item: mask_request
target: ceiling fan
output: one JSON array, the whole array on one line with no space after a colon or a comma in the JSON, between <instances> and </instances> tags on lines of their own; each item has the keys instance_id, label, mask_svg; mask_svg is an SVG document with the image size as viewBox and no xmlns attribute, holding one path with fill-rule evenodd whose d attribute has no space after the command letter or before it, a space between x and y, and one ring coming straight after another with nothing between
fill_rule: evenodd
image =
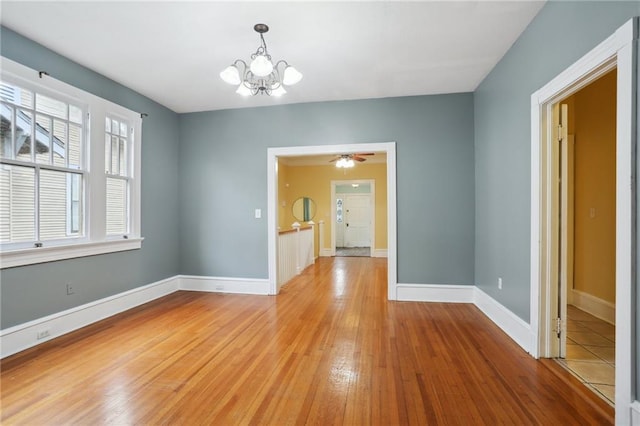
<instances>
[{"instance_id":1,"label":"ceiling fan","mask_svg":"<svg viewBox=\"0 0 640 426\"><path fill-rule=\"evenodd\" d=\"M338 155L328 162L337 162L336 167L353 167L354 161L363 162L367 160L362 156L370 156L376 154L371 152L369 153L364 153L344 154Z\"/></svg>"}]
</instances>

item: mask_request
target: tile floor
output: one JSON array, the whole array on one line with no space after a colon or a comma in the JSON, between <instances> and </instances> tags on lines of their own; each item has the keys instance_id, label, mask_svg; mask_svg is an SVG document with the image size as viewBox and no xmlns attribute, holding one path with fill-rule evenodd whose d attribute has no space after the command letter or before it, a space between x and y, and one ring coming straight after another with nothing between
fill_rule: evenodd
<instances>
[{"instance_id":1,"label":"tile floor","mask_svg":"<svg viewBox=\"0 0 640 426\"><path fill-rule=\"evenodd\" d=\"M566 358L557 360L590 388L610 403L614 404L615 364L615 326L597 318L569 304L567 310L567 339Z\"/></svg>"},{"instance_id":2,"label":"tile floor","mask_svg":"<svg viewBox=\"0 0 640 426\"><path fill-rule=\"evenodd\" d=\"M371 252L370 247L353 247L349 248L345 247L336 247L336 256L341 257L371 257Z\"/></svg>"}]
</instances>

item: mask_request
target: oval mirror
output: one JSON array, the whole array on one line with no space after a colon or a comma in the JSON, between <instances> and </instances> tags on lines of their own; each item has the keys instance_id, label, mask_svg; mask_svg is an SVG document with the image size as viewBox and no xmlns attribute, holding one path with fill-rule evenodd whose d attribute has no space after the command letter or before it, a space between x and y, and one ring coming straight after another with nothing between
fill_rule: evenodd
<instances>
[{"instance_id":1,"label":"oval mirror","mask_svg":"<svg viewBox=\"0 0 640 426\"><path fill-rule=\"evenodd\" d=\"M310 198L306 197L299 198L293 203L292 208L293 215L296 220L300 222L307 222L313 219L315 215L316 211L316 205L314 201Z\"/></svg>"}]
</instances>

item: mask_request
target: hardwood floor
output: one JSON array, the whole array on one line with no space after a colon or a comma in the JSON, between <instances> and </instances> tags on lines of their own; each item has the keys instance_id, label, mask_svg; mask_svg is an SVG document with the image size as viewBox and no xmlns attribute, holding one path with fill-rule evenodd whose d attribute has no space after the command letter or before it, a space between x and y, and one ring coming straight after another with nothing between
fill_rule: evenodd
<instances>
[{"instance_id":1,"label":"hardwood floor","mask_svg":"<svg viewBox=\"0 0 640 426\"><path fill-rule=\"evenodd\" d=\"M587 398L588 390L554 363L536 361L524 352L473 305L386 301L386 258L323 258L285 286L278 297L213 294L181 291L1 361L2 424L267 424L271 425L304 424L388 425L397 424L582 424L611 424L614 409Z\"/></svg>"}]
</instances>

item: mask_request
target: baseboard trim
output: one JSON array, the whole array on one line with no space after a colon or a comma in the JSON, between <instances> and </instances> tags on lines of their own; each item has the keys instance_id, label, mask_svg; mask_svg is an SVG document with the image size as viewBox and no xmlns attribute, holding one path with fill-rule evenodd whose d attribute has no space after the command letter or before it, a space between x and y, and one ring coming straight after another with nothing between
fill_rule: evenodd
<instances>
[{"instance_id":1,"label":"baseboard trim","mask_svg":"<svg viewBox=\"0 0 640 426\"><path fill-rule=\"evenodd\" d=\"M254 279L240 278L218 277L194 276L189 276L181 275L179 278L179 288L182 290L225 293L242 294L269 295L269 279Z\"/></svg>"},{"instance_id":2,"label":"baseboard trim","mask_svg":"<svg viewBox=\"0 0 640 426\"><path fill-rule=\"evenodd\" d=\"M532 332L530 325L520 318L507 308L491 297L477 287L474 287L475 293L474 304L493 322L529 354L533 354L535 338Z\"/></svg>"},{"instance_id":3,"label":"baseboard trim","mask_svg":"<svg viewBox=\"0 0 640 426\"><path fill-rule=\"evenodd\" d=\"M373 249L372 253L372 257L381 258L387 258L388 256L388 249Z\"/></svg>"},{"instance_id":4,"label":"baseboard trim","mask_svg":"<svg viewBox=\"0 0 640 426\"><path fill-rule=\"evenodd\" d=\"M81 328L98 321L172 293L179 289L179 283L177 277L171 277L166 279L98 300L6 329L0 331L0 358L4 358L24 350ZM48 330L48 336L40 339L37 338L38 334Z\"/></svg>"},{"instance_id":5,"label":"baseboard trim","mask_svg":"<svg viewBox=\"0 0 640 426\"><path fill-rule=\"evenodd\" d=\"M570 290L569 293L571 294L570 299L572 305L586 312L611 324L615 324L615 304L601 299L587 293L577 290Z\"/></svg>"},{"instance_id":6,"label":"baseboard trim","mask_svg":"<svg viewBox=\"0 0 640 426\"><path fill-rule=\"evenodd\" d=\"M473 303L474 299L474 286L464 285L411 284L397 284L396 288L398 301L438 302L445 303Z\"/></svg>"},{"instance_id":7,"label":"baseboard trim","mask_svg":"<svg viewBox=\"0 0 640 426\"><path fill-rule=\"evenodd\" d=\"M532 333L530 325L494 299L475 286L462 285L397 284L397 301L453 303L473 303L486 316L527 352L531 354L534 347L535 337Z\"/></svg>"},{"instance_id":8,"label":"baseboard trim","mask_svg":"<svg viewBox=\"0 0 640 426\"><path fill-rule=\"evenodd\" d=\"M333 252L332 249L328 248L321 248L319 251L319 257L331 257L333 256Z\"/></svg>"},{"instance_id":9,"label":"baseboard trim","mask_svg":"<svg viewBox=\"0 0 640 426\"><path fill-rule=\"evenodd\" d=\"M0 331L0 358L4 358L106 318L180 290L243 294L269 295L269 281L265 279L231 278L227 277L210 277L179 275L73 308ZM475 286L463 285L441 285L397 284L397 301L456 303L473 303L490 319L527 352L532 353L534 339L529 325L505 307ZM46 330L50 334L46 337L38 340L37 335Z\"/></svg>"}]
</instances>

